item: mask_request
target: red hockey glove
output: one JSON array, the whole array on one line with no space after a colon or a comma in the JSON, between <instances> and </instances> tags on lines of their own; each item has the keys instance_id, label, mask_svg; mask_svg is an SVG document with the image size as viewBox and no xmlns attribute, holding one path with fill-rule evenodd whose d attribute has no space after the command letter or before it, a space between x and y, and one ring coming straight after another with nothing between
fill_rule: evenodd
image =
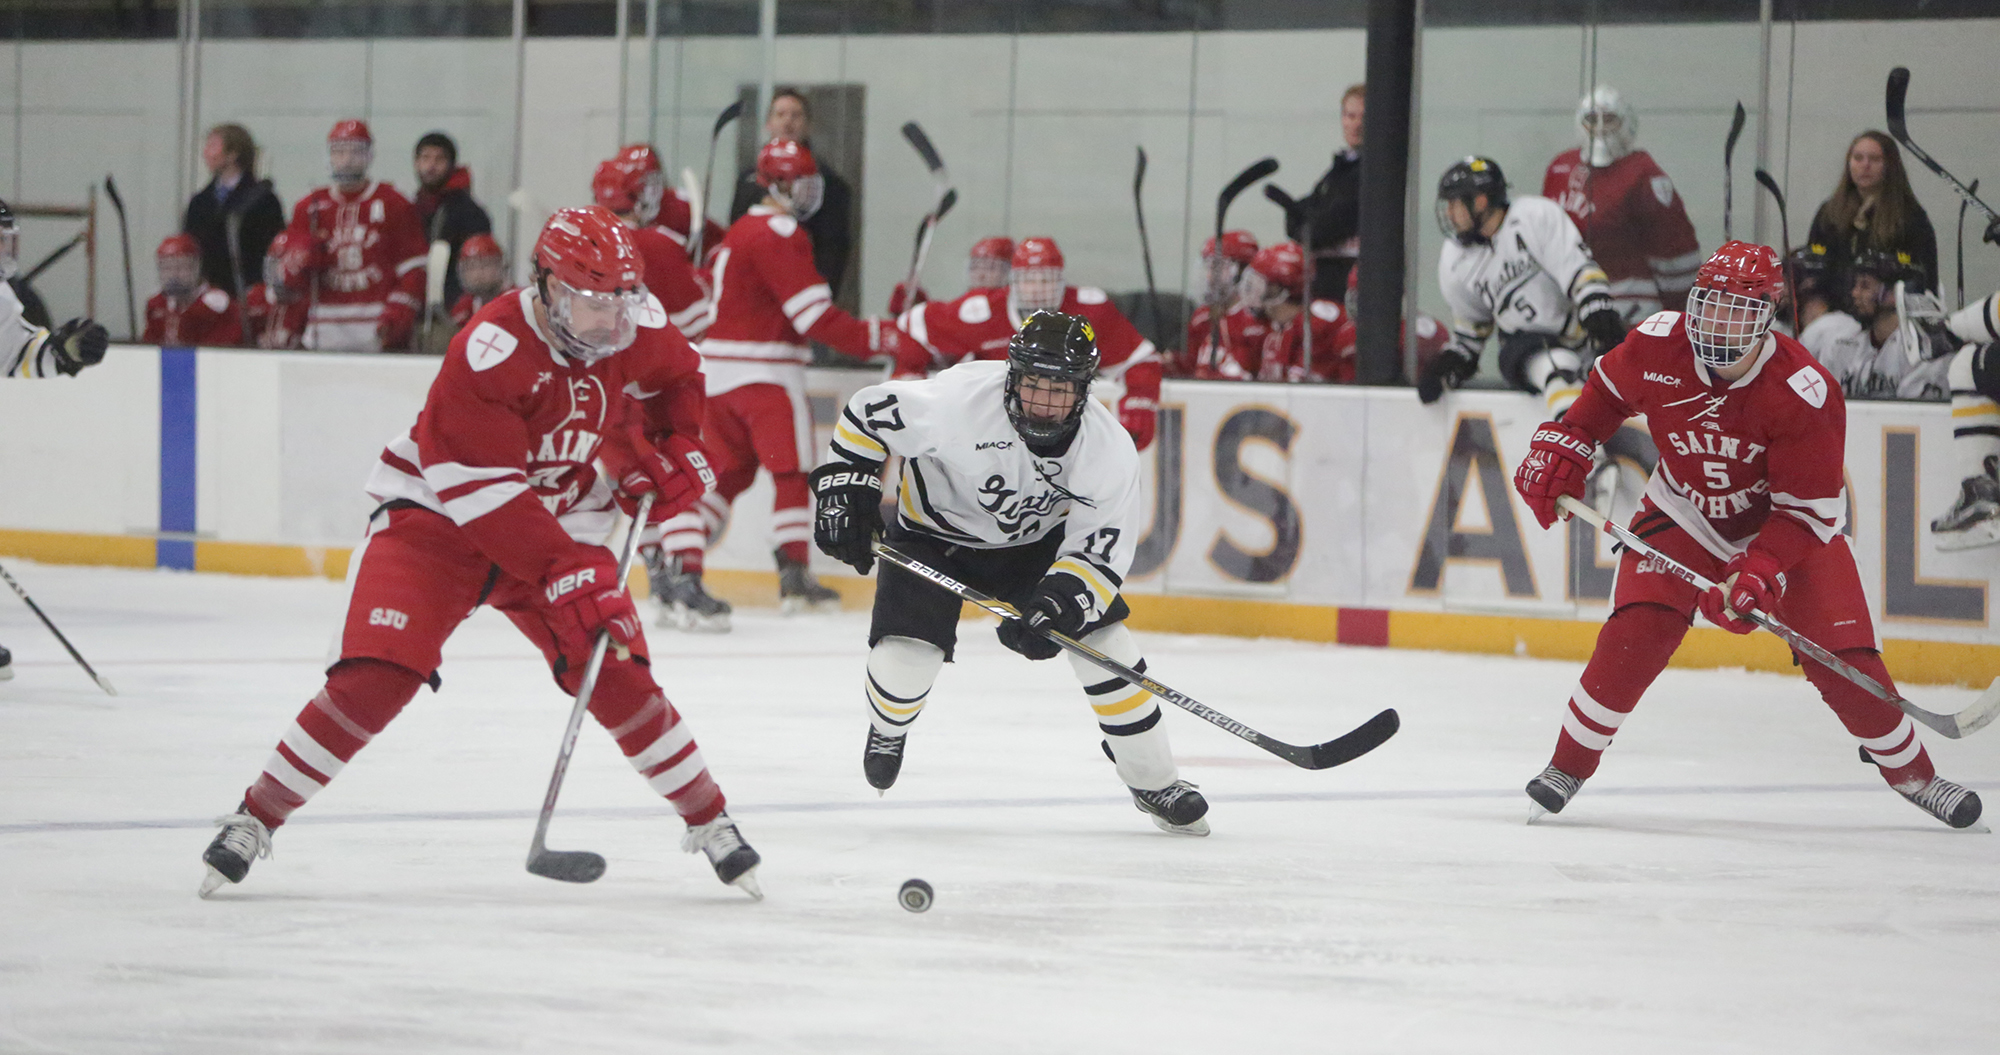
<instances>
[{"instance_id":1,"label":"red hockey glove","mask_svg":"<svg viewBox=\"0 0 2000 1055\"><path fill-rule=\"evenodd\" d=\"M620 658L629 658L631 644L641 637L641 622L635 604L617 577L617 565L606 550L591 548L574 557L557 562L546 574L543 587L550 623L565 656L574 656L577 661L588 655L600 630L608 632Z\"/></svg>"},{"instance_id":2,"label":"red hockey glove","mask_svg":"<svg viewBox=\"0 0 2000 1055\"><path fill-rule=\"evenodd\" d=\"M648 518L649 523L660 523L686 510L717 487L717 478L701 445L676 432L656 446L646 441L636 428L622 428L609 432L597 455L616 490L619 503L629 515L635 513L638 499L650 491L657 496Z\"/></svg>"},{"instance_id":3,"label":"red hockey glove","mask_svg":"<svg viewBox=\"0 0 2000 1055\"><path fill-rule=\"evenodd\" d=\"M1725 566L1723 579L1714 587L1700 596L1700 609L1703 615L1718 626L1738 634L1750 633L1758 624L1748 616L1753 612L1767 611L1780 593L1782 586L1777 559L1763 551L1753 548L1734 558Z\"/></svg>"},{"instance_id":4,"label":"red hockey glove","mask_svg":"<svg viewBox=\"0 0 2000 1055\"><path fill-rule=\"evenodd\" d=\"M927 292L919 285L913 297L909 294L905 284L900 282L894 288L888 304L888 314L893 317L902 315L906 310L925 303L929 300Z\"/></svg>"},{"instance_id":5,"label":"red hockey glove","mask_svg":"<svg viewBox=\"0 0 2000 1055\"><path fill-rule=\"evenodd\" d=\"M1118 413L1121 424L1131 436L1136 448L1143 452L1154 441L1157 419L1156 400L1147 397L1128 395L1119 401Z\"/></svg>"},{"instance_id":6,"label":"red hockey glove","mask_svg":"<svg viewBox=\"0 0 2000 1055\"><path fill-rule=\"evenodd\" d=\"M393 301L386 303L377 325L377 335L383 350L401 350L409 346L416 319L416 312L407 306Z\"/></svg>"},{"instance_id":7,"label":"red hockey glove","mask_svg":"<svg viewBox=\"0 0 2000 1055\"><path fill-rule=\"evenodd\" d=\"M1563 494L1582 500L1587 479L1592 467L1596 442L1581 429L1560 421L1550 421L1543 424L1532 438L1529 453L1517 467L1514 480L1517 490L1546 530L1559 519L1558 500Z\"/></svg>"},{"instance_id":8,"label":"red hockey glove","mask_svg":"<svg viewBox=\"0 0 2000 1055\"><path fill-rule=\"evenodd\" d=\"M870 350L875 355L889 358L894 364L891 378L923 378L932 366L929 350L890 321L870 319L868 325L870 332Z\"/></svg>"}]
</instances>

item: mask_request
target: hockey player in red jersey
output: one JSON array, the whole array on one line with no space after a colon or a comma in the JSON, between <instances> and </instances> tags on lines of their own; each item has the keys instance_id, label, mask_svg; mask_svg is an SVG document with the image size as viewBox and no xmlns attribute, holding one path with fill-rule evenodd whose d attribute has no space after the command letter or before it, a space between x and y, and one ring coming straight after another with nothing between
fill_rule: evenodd
<instances>
[{"instance_id":1,"label":"hockey player in red jersey","mask_svg":"<svg viewBox=\"0 0 2000 1055\"><path fill-rule=\"evenodd\" d=\"M975 242L969 253L966 269L967 291L1006 287L1011 267L1011 259L1015 248L1013 240L1004 236L991 236ZM888 307L889 315L900 316L910 309L932 300L927 291L919 287L913 299L909 296L904 283L899 282L892 292Z\"/></svg>"},{"instance_id":2,"label":"hockey player in red jersey","mask_svg":"<svg viewBox=\"0 0 2000 1055\"><path fill-rule=\"evenodd\" d=\"M1356 373L1356 330L1342 303L1321 299L1312 301L1309 313L1303 304L1307 282L1303 251L1297 243L1285 241L1258 250L1243 277L1240 307L1224 320L1231 342L1212 375L1224 379L1293 382L1305 381L1351 383ZM1310 347L1306 337L1310 323Z\"/></svg>"},{"instance_id":3,"label":"hockey player in red jersey","mask_svg":"<svg viewBox=\"0 0 2000 1055\"><path fill-rule=\"evenodd\" d=\"M1191 315L1185 347L1179 356L1165 357L1164 368L1170 376L1221 377L1227 369L1222 360L1229 357L1232 338L1226 323L1224 334L1214 336L1212 320L1217 313L1226 319L1236 311L1242 276L1260 249L1252 233L1242 230L1224 231L1219 252L1216 238L1211 237L1204 242L1201 256L1206 285L1203 302Z\"/></svg>"},{"instance_id":4,"label":"hockey player in red jersey","mask_svg":"<svg viewBox=\"0 0 2000 1055\"><path fill-rule=\"evenodd\" d=\"M141 339L144 343L174 346L236 346L244 343L244 327L238 307L226 292L210 287L200 276L200 246L191 236L176 233L163 240L155 254L161 291L148 299L145 309L146 323Z\"/></svg>"},{"instance_id":5,"label":"hockey player in red jersey","mask_svg":"<svg viewBox=\"0 0 2000 1055\"><path fill-rule=\"evenodd\" d=\"M597 204L613 212L633 230L633 239L646 263L647 289L660 299L675 327L691 340L697 340L708 326L709 296L688 259L683 243L676 242L666 230L650 223L650 215L659 212L658 170L648 171L643 161L622 155L600 163L591 187Z\"/></svg>"},{"instance_id":6,"label":"hockey player in red jersey","mask_svg":"<svg viewBox=\"0 0 2000 1055\"><path fill-rule=\"evenodd\" d=\"M1556 156L1546 171L1542 196L1556 201L1571 218L1596 262L1606 272L1611 297L1627 324L1633 324L1662 309L1681 310L1696 268L1705 259L1686 209L1672 182L1648 153L1634 148L1638 124L1636 114L1613 87L1599 86L1579 103L1577 117L1584 144Z\"/></svg>"},{"instance_id":7,"label":"hockey player in red jersey","mask_svg":"<svg viewBox=\"0 0 2000 1055\"><path fill-rule=\"evenodd\" d=\"M805 369L811 358L810 340L858 360L890 359L900 371L922 371L929 355L887 319L857 319L834 305L828 283L814 268L811 239L801 225L818 207L821 182L811 151L796 141L779 139L767 143L758 154L757 177L767 196L731 226L716 257L711 322L700 347L709 400L703 435L717 466L718 487L697 509L669 522L660 549L647 555L655 593L663 602L662 623L688 630L727 631L730 606L706 593L701 584L702 554L728 517L730 503L751 485L760 466L772 473L775 492L771 525L783 609L789 612L837 609L840 595L816 581L808 566L811 519L806 476L812 465L812 420L805 392Z\"/></svg>"},{"instance_id":8,"label":"hockey player in red jersey","mask_svg":"<svg viewBox=\"0 0 2000 1055\"><path fill-rule=\"evenodd\" d=\"M1035 311L1052 310L1084 317L1091 323L1102 360L1092 395L1110 404L1140 451L1151 445L1163 368L1155 348L1120 313L1101 288L1066 286L1062 253L1051 237L1027 237L1016 246L1005 289L975 289L952 301L930 302L905 314L900 321L909 334L931 352L937 364L947 366L966 359L1004 360L1010 339Z\"/></svg>"},{"instance_id":9,"label":"hockey player in red jersey","mask_svg":"<svg viewBox=\"0 0 2000 1055\"><path fill-rule=\"evenodd\" d=\"M1703 593L1650 559L1627 549L1618 568L1611 612L1567 708L1553 760L1525 789L1539 809L1559 813L1594 771L1617 730L1674 653L1698 607L1709 620L1737 634L1753 630L1752 612L1768 612L1892 691L1848 540L1842 533L1848 507L1843 477L1845 409L1839 386L1802 346L1769 328L1784 283L1776 253L1764 246L1730 241L1699 268L1685 313L1661 311L1595 363L1582 393L1562 418L1541 425L1514 477L1517 489L1545 528L1557 522L1561 495L1581 498L1595 449L1630 416L1645 415L1661 456L1631 529L1662 553L1719 584ZM1893 789L1952 828L1973 825L1982 809L1976 793L1936 775L1913 720L1811 658L1797 657L1806 676Z\"/></svg>"},{"instance_id":10,"label":"hockey player in red jersey","mask_svg":"<svg viewBox=\"0 0 2000 1055\"><path fill-rule=\"evenodd\" d=\"M311 252L302 236L287 230L278 232L268 248L263 263L264 281L246 291L242 312L254 346L265 349L295 349L301 347L308 306L307 295L297 278L287 283L286 275L304 275Z\"/></svg>"},{"instance_id":11,"label":"hockey player in red jersey","mask_svg":"<svg viewBox=\"0 0 2000 1055\"><path fill-rule=\"evenodd\" d=\"M664 167L656 151L648 144L632 144L620 150L615 160L636 163L650 177L645 193L640 197L639 212L641 225L657 228L686 253L692 226L692 203L680 190L667 188ZM705 268L710 266L726 232L722 226L703 216L702 259L697 266Z\"/></svg>"},{"instance_id":12,"label":"hockey player in red jersey","mask_svg":"<svg viewBox=\"0 0 2000 1055\"><path fill-rule=\"evenodd\" d=\"M534 248L534 286L484 307L452 341L415 426L385 449L366 486L379 505L351 567L347 619L324 687L299 714L202 857L209 868L202 895L243 879L256 856L269 856L271 832L321 789L438 674L441 647L456 627L482 603L498 608L541 650L563 692L576 693L597 635L605 631L615 646L604 662L588 707L642 778L667 799L687 825L682 849L705 854L720 879L758 897L753 870L760 860L735 827L687 725L653 679L639 617L606 546L620 505L653 491L656 517L686 508L715 484L698 439L704 397L697 356L643 285L643 265L625 224L595 207L559 210L546 224Z\"/></svg>"},{"instance_id":13,"label":"hockey player in red jersey","mask_svg":"<svg viewBox=\"0 0 2000 1055\"><path fill-rule=\"evenodd\" d=\"M296 204L288 230L298 233L308 250L300 256L301 272L284 274L285 282L305 286L311 295L303 344L307 348L355 351L402 350L409 345L424 296L427 247L421 225L408 201L389 184L368 180L367 169L372 159L372 136L365 122L349 119L334 124L328 139L332 186L317 188Z\"/></svg>"},{"instance_id":14,"label":"hockey player in red jersey","mask_svg":"<svg viewBox=\"0 0 2000 1055\"><path fill-rule=\"evenodd\" d=\"M474 314L487 304L513 291L506 284L505 258L500 246L489 234L469 236L460 248L458 267L460 284L464 291L451 310L450 316L454 331L464 328Z\"/></svg>"}]
</instances>

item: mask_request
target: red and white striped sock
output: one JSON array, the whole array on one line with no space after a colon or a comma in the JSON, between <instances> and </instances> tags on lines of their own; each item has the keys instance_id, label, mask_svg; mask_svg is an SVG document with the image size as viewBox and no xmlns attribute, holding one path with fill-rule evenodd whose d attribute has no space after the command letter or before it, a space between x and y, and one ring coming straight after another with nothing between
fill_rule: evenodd
<instances>
[{"instance_id":1,"label":"red and white striped sock","mask_svg":"<svg viewBox=\"0 0 2000 1055\"><path fill-rule=\"evenodd\" d=\"M1587 666L1567 706L1552 764L1563 772L1580 779L1592 776L1614 735L1677 648L1689 625L1685 616L1660 604L1638 603L1619 609L1605 622Z\"/></svg>"},{"instance_id":2,"label":"red and white striped sock","mask_svg":"<svg viewBox=\"0 0 2000 1055\"><path fill-rule=\"evenodd\" d=\"M1911 718L1817 662L1806 660L1802 665L1807 677L1879 769L1885 781L1900 791L1914 793L1928 784L1936 772ZM1895 684L1877 652L1872 649L1846 649L1836 655L1893 692Z\"/></svg>"},{"instance_id":3,"label":"red and white striped sock","mask_svg":"<svg viewBox=\"0 0 2000 1055\"><path fill-rule=\"evenodd\" d=\"M321 692L299 713L270 756L261 775L245 793L244 807L270 829L275 829L338 774L351 759L402 710L424 682L418 675L402 667L376 660L351 660L335 666Z\"/></svg>"},{"instance_id":4,"label":"red and white striped sock","mask_svg":"<svg viewBox=\"0 0 2000 1055\"><path fill-rule=\"evenodd\" d=\"M595 699L590 709L611 734L630 763L655 791L665 797L689 826L703 825L722 812L727 802L708 770L690 728L666 698L655 686L638 707L620 706L615 696L605 699L602 710Z\"/></svg>"}]
</instances>

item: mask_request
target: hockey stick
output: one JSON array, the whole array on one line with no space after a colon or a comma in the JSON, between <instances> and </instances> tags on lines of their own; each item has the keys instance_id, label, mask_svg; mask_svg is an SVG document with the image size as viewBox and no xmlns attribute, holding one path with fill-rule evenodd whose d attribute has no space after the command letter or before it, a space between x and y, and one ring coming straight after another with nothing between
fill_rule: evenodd
<instances>
[{"instance_id":1,"label":"hockey stick","mask_svg":"<svg viewBox=\"0 0 2000 1055\"><path fill-rule=\"evenodd\" d=\"M136 341L140 332L137 323L136 303L134 291L128 222L125 206L117 190L112 176L108 173L105 179L106 192L117 214L119 226L128 313L129 340Z\"/></svg>"},{"instance_id":2,"label":"hockey stick","mask_svg":"<svg viewBox=\"0 0 2000 1055\"><path fill-rule=\"evenodd\" d=\"M1399 716L1393 708L1382 711L1349 733L1321 744L1304 746L1280 742L1203 704L1147 676L1066 635L1048 630L1045 635L1058 645L1132 685L1176 705L1242 739L1301 768L1317 770L1334 767L1356 759L1386 742L1399 728ZM1004 619L1021 618L1014 606L966 585L878 540L872 550L886 562L894 564Z\"/></svg>"},{"instance_id":3,"label":"hockey stick","mask_svg":"<svg viewBox=\"0 0 2000 1055\"><path fill-rule=\"evenodd\" d=\"M32 268L15 280L23 284L31 284L37 277L56 263L75 247L85 241L89 235L89 231L85 229L46 256Z\"/></svg>"},{"instance_id":4,"label":"hockey stick","mask_svg":"<svg viewBox=\"0 0 2000 1055\"><path fill-rule=\"evenodd\" d=\"M1733 240L1732 226L1733 214L1733 153L1746 122L1746 111L1739 100L1735 106L1725 145L1724 167L1725 171L1725 187L1723 221L1725 242Z\"/></svg>"},{"instance_id":5,"label":"hockey stick","mask_svg":"<svg viewBox=\"0 0 2000 1055\"><path fill-rule=\"evenodd\" d=\"M1972 705L1950 716L1924 709L1890 690L1770 615L1760 611L1747 613L1758 625L1779 637L1803 656L1813 659L1866 691L1948 738L1959 739L1984 727L2000 714L2000 678L1996 678ZM1624 526L1610 520L1587 505L1565 494L1557 500L1560 508L1598 527L1623 545L1649 557L1667 571L1705 592L1716 584L1658 551Z\"/></svg>"},{"instance_id":6,"label":"hockey stick","mask_svg":"<svg viewBox=\"0 0 2000 1055\"><path fill-rule=\"evenodd\" d=\"M1774 177L1766 169L1758 168L1754 174L1757 181L1773 198L1776 204L1781 225L1782 259L1788 260L1791 249L1789 238L1788 215L1786 200ZM1792 292L1792 327L1794 336L1799 332L1797 291Z\"/></svg>"},{"instance_id":7,"label":"hockey stick","mask_svg":"<svg viewBox=\"0 0 2000 1055\"><path fill-rule=\"evenodd\" d=\"M116 696L117 692L108 679L96 672L77 650L4 567L0 565L0 575L20 598L40 620L91 678L109 695Z\"/></svg>"},{"instance_id":8,"label":"hockey stick","mask_svg":"<svg viewBox=\"0 0 2000 1055\"><path fill-rule=\"evenodd\" d=\"M1221 251L1227 211L1235 199L1251 185L1272 175L1279 169L1279 163L1275 158L1267 157L1254 163L1237 174L1223 189L1218 196L1214 236L1217 253ZM1205 356L1212 364L1218 360L1226 306L1214 300L1211 291L1210 310L1210 333Z\"/></svg>"},{"instance_id":9,"label":"hockey stick","mask_svg":"<svg viewBox=\"0 0 2000 1055\"><path fill-rule=\"evenodd\" d=\"M956 202L957 194L951 183L943 161L921 126L912 120L901 127L901 133L919 155L929 172L936 186L936 196L932 210L927 214L921 227L904 287L906 300L914 300L920 271L927 256L937 224Z\"/></svg>"},{"instance_id":10,"label":"hockey stick","mask_svg":"<svg viewBox=\"0 0 2000 1055\"><path fill-rule=\"evenodd\" d=\"M563 851L547 849L545 840L555 806L578 736L581 724L609 647L611 633L608 629L599 631L581 681L538 820L526 866L531 873L565 882L586 883L597 881L606 871L606 860L599 854L588 851ZM655 496L649 492L641 498L623 546L617 570L619 590L623 591Z\"/></svg>"},{"instance_id":11,"label":"hockey stick","mask_svg":"<svg viewBox=\"0 0 2000 1055\"><path fill-rule=\"evenodd\" d=\"M1170 336L1164 331L1159 312L1158 297L1143 204L1142 190L1149 159L1142 145L1138 149L1133 184L1133 194L1147 287L1149 314L1156 342L1163 342Z\"/></svg>"},{"instance_id":12,"label":"hockey stick","mask_svg":"<svg viewBox=\"0 0 2000 1055\"><path fill-rule=\"evenodd\" d=\"M688 243L690 259L699 267L704 246L706 219L705 209L712 198L713 170L720 135L727 126L741 116L745 106L740 98L723 109L713 124L700 200L704 212L696 213L691 211Z\"/></svg>"},{"instance_id":13,"label":"hockey stick","mask_svg":"<svg viewBox=\"0 0 2000 1055\"><path fill-rule=\"evenodd\" d=\"M1961 199L1956 232L1956 256L1957 308L1962 309L1965 305L1964 280L1964 231L1965 219L1969 205L1968 201ZM1976 194L1981 182L1976 178L1970 185L1969 189Z\"/></svg>"},{"instance_id":14,"label":"hockey stick","mask_svg":"<svg viewBox=\"0 0 2000 1055\"><path fill-rule=\"evenodd\" d=\"M1906 117L1906 98L1911 72L1905 67L1895 67L1889 74L1886 89L1886 117L1890 133L1903 148L1915 156L1929 169L1952 185L1963 201L1980 209L1988 219L1989 224L2000 224L2000 214L1977 197L1975 191L1959 181L1938 162L1913 142L1908 133ZM1995 228L1989 226L1988 237L1993 237Z\"/></svg>"}]
</instances>

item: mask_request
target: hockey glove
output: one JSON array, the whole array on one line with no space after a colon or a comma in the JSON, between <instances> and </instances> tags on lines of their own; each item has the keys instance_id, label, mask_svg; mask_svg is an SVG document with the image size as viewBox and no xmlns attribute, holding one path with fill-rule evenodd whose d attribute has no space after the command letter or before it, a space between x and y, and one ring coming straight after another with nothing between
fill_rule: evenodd
<instances>
[{"instance_id":1,"label":"hockey glove","mask_svg":"<svg viewBox=\"0 0 2000 1055\"><path fill-rule=\"evenodd\" d=\"M1579 307L1582 311L1581 324L1588 336L1591 349L1597 355L1604 354L1622 342L1626 336L1627 328L1622 318L1607 297L1592 297Z\"/></svg>"},{"instance_id":2,"label":"hockey glove","mask_svg":"<svg viewBox=\"0 0 2000 1055\"><path fill-rule=\"evenodd\" d=\"M1581 500L1592 468L1596 442L1580 428L1561 421L1551 421L1543 424L1532 437L1529 452L1517 468L1514 480L1516 489L1533 512L1544 529L1551 527L1559 517L1558 499L1565 495Z\"/></svg>"},{"instance_id":3,"label":"hockey glove","mask_svg":"<svg viewBox=\"0 0 2000 1055\"><path fill-rule=\"evenodd\" d=\"M598 456L617 491L619 503L630 514L635 512L638 499L650 491L656 495L648 523L660 523L689 509L704 496L716 490L717 478L700 444L678 433L670 435L656 447L635 428L614 429L606 435Z\"/></svg>"},{"instance_id":4,"label":"hockey glove","mask_svg":"<svg viewBox=\"0 0 2000 1055\"><path fill-rule=\"evenodd\" d=\"M416 320L416 311L409 306L392 300L385 305L377 324L377 335L381 348L385 350L404 350L409 347Z\"/></svg>"},{"instance_id":5,"label":"hockey glove","mask_svg":"<svg viewBox=\"0 0 2000 1055\"><path fill-rule=\"evenodd\" d=\"M894 288L888 304L888 314L893 317L900 316L906 311L928 302L930 298L927 293L921 286L917 287L914 296L910 296L905 284L900 282Z\"/></svg>"},{"instance_id":6,"label":"hockey glove","mask_svg":"<svg viewBox=\"0 0 2000 1055\"><path fill-rule=\"evenodd\" d=\"M1133 395L1128 395L1119 401L1118 412L1120 423L1132 438L1136 449L1142 452L1149 447L1155 438L1157 419L1157 405L1154 399Z\"/></svg>"},{"instance_id":7,"label":"hockey glove","mask_svg":"<svg viewBox=\"0 0 2000 1055\"><path fill-rule=\"evenodd\" d=\"M929 350L895 325L893 321L869 319L870 351L875 355L893 361L892 379L923 378L933 364Z\"/></svg>"},{"instance_id":8,"label":"hockey glove","mask_svg":"<svg viewBox=\"0 0 2000 1055\"><path fill-rule=\"evenodd\" d=\"M588 655L600 630L608 632L621 660L630 657L630 645L641 637L640 618L631 596L617 579L617 566L608 551L592 547L571 558L557 562L545 575L543 586L549 621L563 655L579 665Z\"/></svg>"},{"instance_id":9,"label":"hockey glove","mask_svg":"<svg viewBox=\"0 0 2000 1055\"><path fill-rule=\"evenodd\" d=\"M1700 610L1711 622L1733 633L1747 634L1758 625L1749 617L1752 612L1767 611L1782 590L1782 577L1779 572L1777 559L1764 551L1753 548L1735 557L1725 566L1722 581L1700 596Z\"/></svg>"},{"instance_id":10,"label":"hockey glove","mask_svg":"<svg viewBox=\"0 0 2000 1055\"><path fill-rule=\"evenodd\" d=\"M869 575L874 563L872 544L882 529L880 468L863 466L836 459L817 468L809 476L809 486L816 500L814 541L821 551L851 566L861 575Z\"/></svg>"},{"instance_id":11,"label":"hockey glove","mask_svg":"<svg viewBox=\"0 0 2000 1055\"><path fill-rule=\"evenodd\" d=\"M50 334L46 345L51 349L56 369L64 375L73 376L85 368L102 362L108 346L108 333L102 325L92 320L78 318L64 323Z\"/></svg>"},{"instance_id":12,"label":"hockey glove","mask_svg":"<svg viewBox=\"0 0 2000 1055\"><path fill-rule=\"evenodd\" d=\"M1073 637L1082 631L1089 618L1090 589L1080 578L1064 571L1043 577L1034 595L1022 609L1020 619L1003 621L999 629L1001 644L1033 660L1043 660L1054 657L1062 648L1045 634L1050 630Z\"/></svg>"},{"instance_id":13,"label":"hockey glove","mask_svg":"<svg viewBox=\"0 0 2000 1055\"><path fill-rule=\"evenodd\" d=\"M1478 359L1476 354L1454 344L1441 350L1421 375L1416 386L1421 403L1428 405L1436 402L1448 388L1455 389L1471 378L1478 370Z\"/></svg>"}]
</instances>

